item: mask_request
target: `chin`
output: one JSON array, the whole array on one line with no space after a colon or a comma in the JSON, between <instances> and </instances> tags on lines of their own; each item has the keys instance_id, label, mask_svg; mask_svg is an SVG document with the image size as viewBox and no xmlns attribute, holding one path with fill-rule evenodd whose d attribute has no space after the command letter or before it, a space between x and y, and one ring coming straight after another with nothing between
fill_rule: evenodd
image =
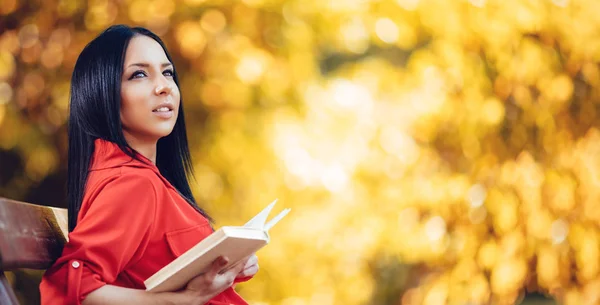
<instances>
[{"instance_id":1,"label":"chin","mask_svg":"<svg viewBox=\"0 0 600 305\"><path fill-rule=\"evenodd\" d=\"M173 129L167 129L159 130L153 129L155 130L145 130L147 131L141 133L140 135L144 135L140 138L144 138L148 141L157 141L171 134Z\"/></svg>"},{"instance_id":2,"label":"chin","mask_svg":"<svg viewBox=\"0 0 600 305\"><path fill-rule=\"evenodd\" d=\"M171 134L173 130L174 129L169 129L171 130L167 130L160 132L156 133L158 139L164 138L165 137Z\"/></svg>"},{"instance_id":3,"label":"chin","mask_svg":"<svg viewBox=\"0 0 600 305\"><path fill-rule=\"evenodd\" d=\"M169 125L166 124L162 126L155 126L158 127L153 129L155 130L152 130L152 134L154 134L158 136L160 138L167 136L172 133L172 132L174 129L174 123L173 125L169 124Z\"/></svg>"}]
</instances>

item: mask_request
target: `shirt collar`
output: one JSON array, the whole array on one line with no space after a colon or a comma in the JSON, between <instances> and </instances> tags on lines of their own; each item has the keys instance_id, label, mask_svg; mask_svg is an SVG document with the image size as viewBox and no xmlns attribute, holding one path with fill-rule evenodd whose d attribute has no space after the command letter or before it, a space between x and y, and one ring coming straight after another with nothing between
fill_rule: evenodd
<instances>
[{"instance_id":1,"label":"shirt collar","mask_svg":"<svg viewBox=\"0 0 600 305\"><path fill-rule=\"evenodd\" d=\"M95 147L90 166L90 170L96 170L126 166L133 167L148 168L159 174L158 168L146 157L136 152L136 154L143 162L134 159L121 150L117 144L103 139L97 138L94 142Z\"/></svg>"}]
</instances>

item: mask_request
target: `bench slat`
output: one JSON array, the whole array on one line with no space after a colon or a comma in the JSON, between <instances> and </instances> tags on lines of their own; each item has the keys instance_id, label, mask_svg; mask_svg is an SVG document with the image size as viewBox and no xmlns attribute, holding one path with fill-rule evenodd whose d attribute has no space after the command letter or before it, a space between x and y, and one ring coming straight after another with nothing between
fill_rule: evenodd
<instances>
[{"instance_id":1,"label":"bench slat","mask_svg":"<svg viewBox=\"0 0 600 305\"><path fill-rule=\"evenodd\" d=\"M15 201L0 197L0 269L9 270L18 268L47 269L61 254L68 235L67 225L67 210L36 205Z\"/></svg>"}]
</instances>

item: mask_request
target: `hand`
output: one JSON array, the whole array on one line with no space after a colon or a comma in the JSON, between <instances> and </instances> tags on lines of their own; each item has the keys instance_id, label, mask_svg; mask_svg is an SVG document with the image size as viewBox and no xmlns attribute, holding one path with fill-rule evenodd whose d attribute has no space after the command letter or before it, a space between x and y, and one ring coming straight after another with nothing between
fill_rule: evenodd
<instances>
[{"instance_id":1,"label":"hand","mask_svg":"<svg viewBox=\"0 0 600 305\"><path fill-rule=\"evenodd\" d=\"M223 268L228 264L229 259L225 257L219 257L213 262L208 271L190 280L183 292L193 296L193 304L204 304L214 297L222 292L227 288L231 287L237 275L242 272L247 263L248 259L245 259L237 263L224 272Z\"/></svg>"},{"instance_id":2,"label":"hand","mask_svg":"<svg viewBox=\"0 0 600 305\"><path fill-rule=\"evenodd\" d=\"M253 276L257 273L259 269L258 260L257 256L254 254L248 258L243 268L238 274L235 278L243 278Z\"/></svg>"}]
</instances>

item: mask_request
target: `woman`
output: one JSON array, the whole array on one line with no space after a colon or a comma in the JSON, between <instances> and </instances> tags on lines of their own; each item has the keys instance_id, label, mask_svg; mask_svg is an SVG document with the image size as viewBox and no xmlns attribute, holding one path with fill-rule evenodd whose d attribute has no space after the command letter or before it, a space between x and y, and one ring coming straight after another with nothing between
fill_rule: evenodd
<instances>
[{"instance_id":1,"label":"woman","mask_svg":"<svg viewBox=\"0 0 600 305\"><path fill-rule=\"evenodd\" d=\"M148 30L120 25L110 27L87 45L79 56L72 75L69 128L68 196L69 210L69 239L61 256L45 274L40 285L42 304L247 304L232 288L233 283L247 280L259 270L255 255L226 271L221 270L227 263L227 258L222 257L213 262L209 270L193 279L180 292L146 293L143 281L211 233L210 217L195 203L187 178L192 170L177 75L170 56L160 38Z\"/></svg>"}]
</instances>

